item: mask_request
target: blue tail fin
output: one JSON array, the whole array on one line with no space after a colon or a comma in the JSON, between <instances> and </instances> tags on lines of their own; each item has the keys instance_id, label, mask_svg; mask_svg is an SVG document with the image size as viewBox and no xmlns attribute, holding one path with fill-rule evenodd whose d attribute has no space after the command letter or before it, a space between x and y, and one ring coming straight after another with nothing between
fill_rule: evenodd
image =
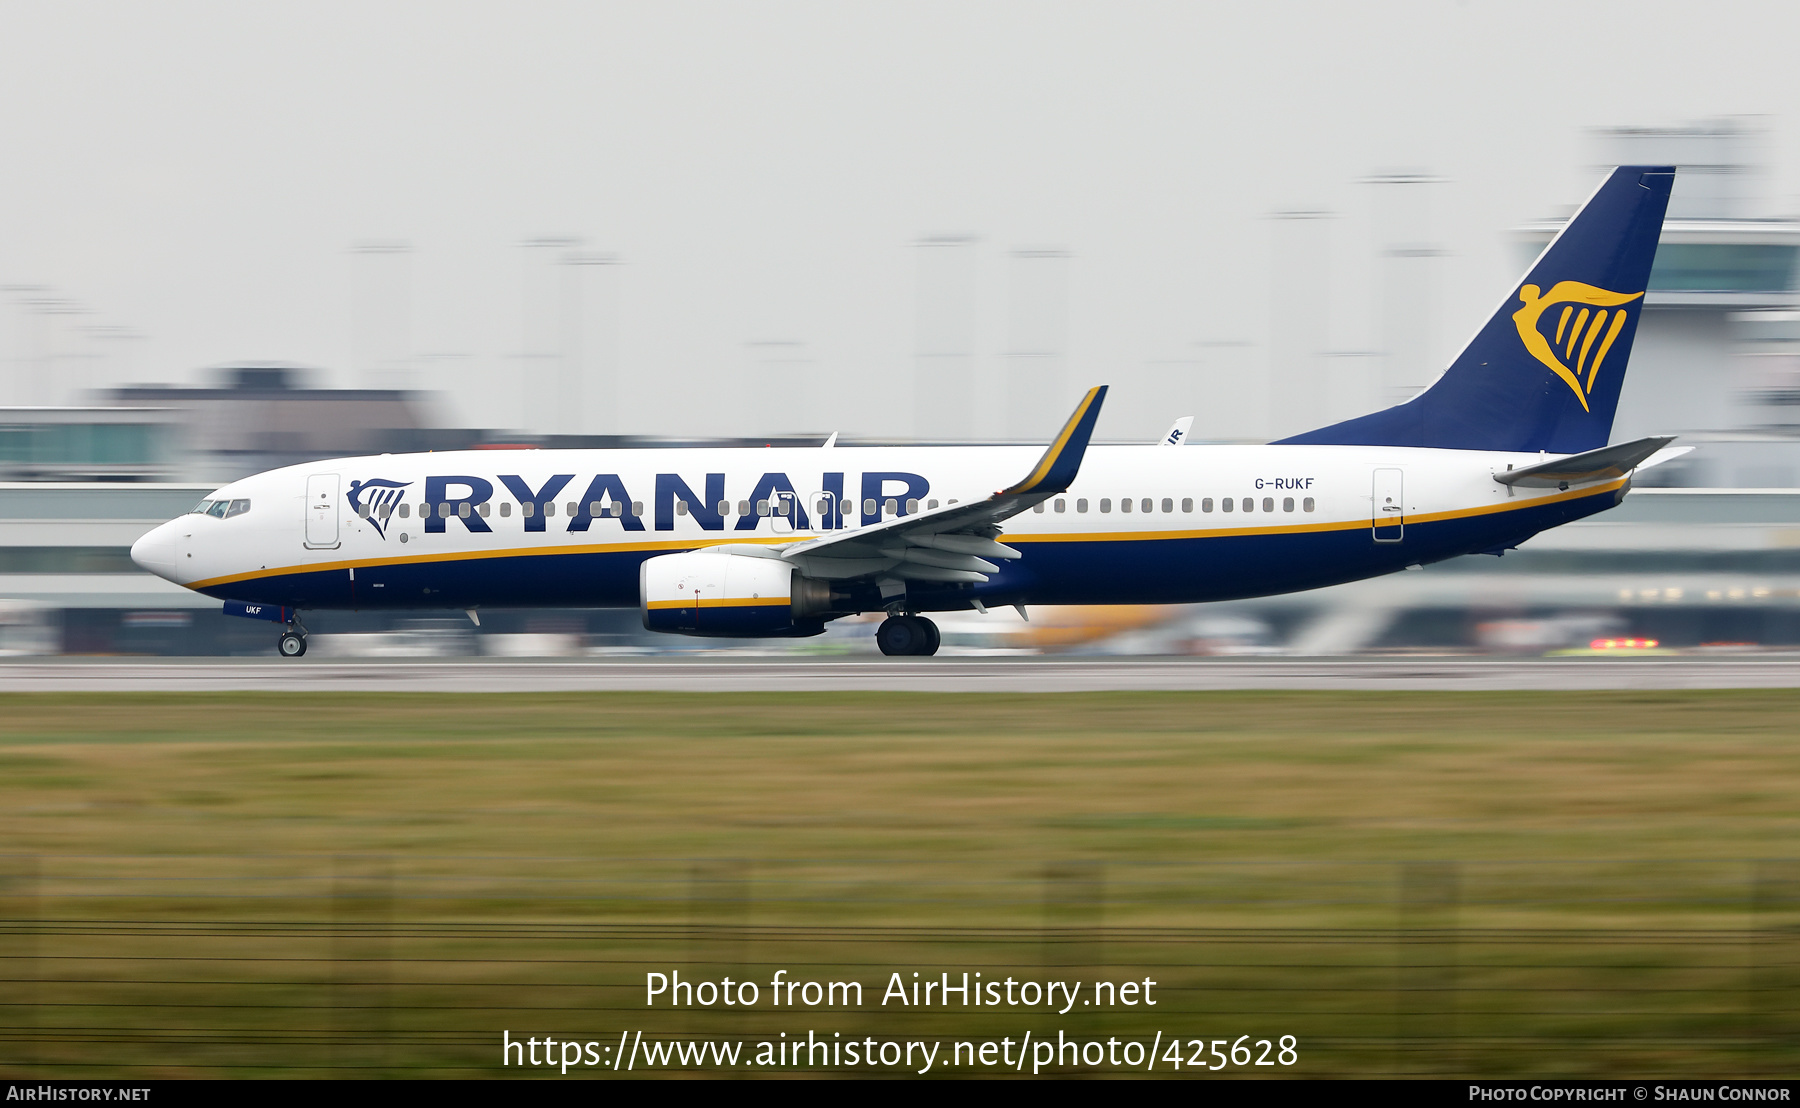
<instances>
[{"instance_id":1,"label":"blue tail fin","mask_svg":"<svg viewBox=\"0 0 1800 1108\"><path fill-rule=\"evenodd\" d=\"M1411 401L1388 409L1279 441L1294 444L1376 445L1578 453L1607 445L1675 173L1673 166L1623 166L1617 167L1532 266L1524 279L1436 383Z\"/></svg>"}]
</instances>

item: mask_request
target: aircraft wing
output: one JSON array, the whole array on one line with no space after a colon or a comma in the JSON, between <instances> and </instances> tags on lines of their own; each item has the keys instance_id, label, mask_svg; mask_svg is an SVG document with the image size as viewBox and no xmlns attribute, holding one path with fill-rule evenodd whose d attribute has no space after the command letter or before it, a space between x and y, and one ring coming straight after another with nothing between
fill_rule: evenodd
<instances>
[{"instance_id":1,"label":"aircraft wing","mask_svg":"<svg viewBox=\"0 0 1800 1108\"><path fill-rule=\"evenodd\" d=\"M779 547L780 556L809 576L825 579L845 579L870 576L917 581L981 583L999 568L988 558L1016 559L1022 554L997 542L1003 521L1067 489L1077 474L1108 388L1103 385L1089 390L1033 469L1021 480L981 501L946 505Z\"/></svg>"},{"instance_id":2,"label":"aircraft wing","mask_svg":"<svg viewBox=\"0 0 1800 1108\"><path fill-rule=\"evenodd\" d=\"M1564 488L1576 483L1622 477L1669 446L1674 436L1647 438L1601 448L1519 469L1494 474L1494 480L1505 485L1532 488Z\"/></svg>"}]
</instances>

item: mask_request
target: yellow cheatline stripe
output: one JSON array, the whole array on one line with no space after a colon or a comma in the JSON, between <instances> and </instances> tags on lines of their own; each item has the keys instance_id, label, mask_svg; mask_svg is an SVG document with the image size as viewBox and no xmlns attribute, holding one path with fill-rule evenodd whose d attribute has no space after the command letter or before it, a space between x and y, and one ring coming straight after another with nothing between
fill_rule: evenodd
<instances>
[{"instance_id":1,"label":"yellow cheatline stripe","mask_svg":"<svg viewBox=\"0 0 1800 1108\"><path fill-rule=\"evenodd\" d=\"M1373 525L1371 519L1354 520L1262 527L1136 532L1105 532L1047 535L1005 534L1004 541L1009 545L1058 542L1144 541L1193 538L1238 537L1367 529ZM1493 505L1434 513L1407 515L1402 522L1406 524L1419 524L1520 510L1588 496L1600 495L1621 487L1627 479L1619 478L1602 485L1533 499L1520 503Z\"/></svg>"},{"instance_id":2,"label":"yellow cheatline stripe","mask_svg":"<svg viewBox=\"0 0 1800 1108\"><path fill-rule=\"evenodd\" d=\"M374 559L289 566L197 581L183 586L195 590L287 574L324 572L340 569L420 564L434 562L575 554L690 550L731 543L773 545L794 541L788 537L729 537L707 542L670 540L653 543L619 543L480 551L450 552L402 558ZM1363 529L1372 526L1372 520L1358 519L1320 523L1229 529L1195 529L1137 532L1097 532L1048 535L1007 534L1003 537L1008 544L1062 542L1146 541L1193 538L1240 537ZM1611 492L1624 485L1627 478L1618 478L1601 485L1513 503L1406 516L1403 523L1418 524L1514 511Z\"/></svg>"},{"instance_id":3,"label":"yellow cheatline stripe","mask_svg":"<svg viewBox=\"0 0 1800 1108\"><path fill-rule=\"evenodd\" d=\"M766 607L787 606L790 602L789 598L778 597L776 598L727 598L698 600L694 599L686 599L649 602L647 607L651 609L743 607Z\"/></svg>"},{"instance_id":4,"label":"yellow cheatline stripe","mask_svg":"<svg viewBox=\"0 0 1800 1108\"><path fill-rule=\"evenodd\" d=\"M1020 483L1003 491L1002 495L1028 492L1041 481L1060 456L1069 439L1100 391L1097 387L1091 388L1032 472Z\"/></svg>"},{"instance_id":5,"label":"yellow cheatline stripe","mask_svg":"<svg viewBox=\"0 0 1800 1108\"><path fill-rule=\"evenodd\" d=\"M263 578L292 574L470 560L591 553L606 553L655 550L674 551L691 550L726 544L749 544L776 545L795 541L806 536L729 536L710 540L666 540L658 542L589 544L446 552L399 557L360 559L285 566L217 577L188 583L184 587L196 590Z\"/></svg>"}]
</instances>

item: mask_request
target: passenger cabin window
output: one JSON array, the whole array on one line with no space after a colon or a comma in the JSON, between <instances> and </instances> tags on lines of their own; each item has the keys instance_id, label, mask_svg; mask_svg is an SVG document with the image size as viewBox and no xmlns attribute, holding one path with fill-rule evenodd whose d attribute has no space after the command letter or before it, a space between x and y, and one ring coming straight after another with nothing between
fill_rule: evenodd
<instances>
[{"instance_id":1,"label":"passenger cabin window","mask_svg":"<svg viewBox=\"0 0 1800 1108\"><path fill-rule=\"evenodd\" d=\"M1315 509L1315 500L1311 496L1303 499L1303 511L1312 513Z\"/></svg>"},{"instance_id":2,"label":"passenger cabin window","mask_svg":"<svg viewBox=\"0 0 1800 1108\"><path fill-rule=\"evenodd\" d=\"M872 516L876 514L877 509L877 505L875 500L871 498L863 499L862 506L862 514L865 516Z\"/></svg>"},{"instance_id":3,"label":"passenger cabin window","mask_svg":"<svg viewBox=\"0 0 1800 1108\"><path fill-rule=\"evenodd\" d=\"M1076 511L1079 513L1086 513L1088 510L1088 500L1085 498L1079 498L1076 502Z\"/></svg>"},{"instance_id":4,"label":"passenger cabin window","mask_svg":"<svg viewBox=\"0 0 1800 1108\"><path fill-rule=\"evenodd\" d=\"M1293 497L1288 497L1283 499L1283 512L1293 512L1295 509L1295 502Z\"/></svg>"},{"instance_id":5,"label":"passenger cabin window","mask_svg":"<svg viewBox=\"0 0 1800 1108\"><path fill-rule=\"evenodd\" d=\"M1120 502L1120 512L1128 514L1131 512L1133 503L1130 498L1123 498ZM1104 501L1103 503L1103 511L1104 509Z\"/></svg>"},{"instance_id":6,"label":"passenger cabin window","mask_svg":"<svg viewBox=\"0 0 1800 1108\"><path fill-rule=\"evenodd\" d=\"M511 502L507 501L503 501L500 505L500 516L503 518L510 518L512 506Z\"/></svg>"},{"instance_id":7,"label":"passenger cabin window","mask_svg":"<svg viewBox=\"0 0 1800 1108\"><path fill-rule=\"evenodd\" d=\"M1162 512L1168 514L1174 512L1173 500L1170 498L1164 498L1162 502ZM1183 509L1188 512L1191 508L1191 502L1188 502L1190 506Z\"/></svg>"},{"instance_id":8,"label":"passenger cabin window","mask_svg":"<svg viewBox=\"0 0 1800 1108\"><path fill-rule=\"evenodd\" d=\"M888 498L884 504L884 514L888 516L899 515L899 504L897 498Z\"/></svg>"},{"instance_id":9,"label":"passenger cabin window","mask_svg":"<svg viewBox=\"0 0 1800 1108\"><path fill-rule=\"evenodd\" d=\"M920 501L914 497L906 501L906 514L917 514L920 509Z\"/></svg>"},{"instance_id":10,"label":"passenger cabin window","mask_svg":"<svg viewBox=\"0 0 1800 1108\"><path fill-rule=\"evenodd\" d=\"M1066 500L1059 498L1054 501L1054 511L1058 513L1066 513Z\"/></svg>"},{"instance_id":11,"label":"passenger cabin window","mask_svg":"<svg viewBox=\"0 0 1800 1108\"><path fill-rule=\"evenodd\" d=\"M1040 514L1045 512L1046 508L1044 502L1041 501L1033 506L1033 511Z\"/></svg>"},{"instance_id":12,"label":"passenger cabin window","mask_svg":"<svg viewBox=\"0 0 1800 1108\"><path fill-rule=\"evenodd\" d=\"M457 515L461 518L465 519L471 517L471 505L466 501L457 505Z\"/></svg>"},{"instance_id":13,"label":"passenger cabin window","mask_svg":"<svg viewBox=\"0 0 1800 1108\"><path fill-rule=\"evenodd\" d=\"M491 513L491 507L489 503L483 502L477 509L481 517L486 518L490 517Z\"/></svg>"},{"instance_id":14,"label":"passenger cabin window","mask_svg":"<svg viewBox=\"0 0 1800 1108\"><path fill-rule=\"evenodd\" d=\"M1242 510L1245 512L1250 512L1254 510L1255 500L1247 497L1242 499Z\"/></svg>"},{"instance_id":15,"label":"passenger cabin window","mask_svg":"<svg viewBox=\"0 0 1800 1108\"><path fill-rule=\"evenodd\" d=\"M935 509L940 505L937 499L929 499L927 502L927 509Z\"/></svg>"},{"instance_id":16,"label":"passenger cabin window","mask_svg":"<svg viewBox=\"0 0 1800 1108\"><path fill-rule=\"evenodd\" d=\"M1214 503L1212 498L1203 498L1201 501L1201 511L1204 513L1211 513L1214 509Z\"/></svg>"},{"instance_id":17,"label":"passenger cabin window","mask_svg":"<svg viewBox=\"0 0 1800 1108\"><path fill-rule=\"evenodd\" d=\"M556 514L556 504L553 502L547 502L544 506L544 515L547 517L554 517Z\"/></svg>"},{"instance_id":18,"label":"passenger cabin window","mask_svg":"<svg viewBox=\"0 0 1800 1108\"><path fill-rule=\"evenodd\" d=\"M1141 501L1140 508L1141 512L1148 513L1153 510L1153 502L1151 498L1145 498Z\"/></svg>"},{"instance_id":19,"label":"passenger cabin window","mask_svg":"<svg viewBox=\"0 0 1800 1108\"><path fill-rule=\"evenodd\" d=\"M675 511L678 516L684 516L688 515L688 503L683 499L677 499L675 502Z\"/></svg>"},{"instance_id":20,"label":"passenger cabin window","mask_svg":"<svg viewBox=\"0 0 1800 1108\"><path fill-rule=\"evenodd\" d=\"M1230 513L1234 511L1235 507L1235 500L1232 498L1222 498L1220 506L1222 511L1226 513Z\"/></svg>"},{"instance_id":21,"label":"passenger cabin window","mask_svg":"<svg viewBox=\"0 0 1800 1108\"><path fill-rule=\"evenodd\" d=\"M746 516L750 514L750 505L748 500L740 500L737 503L736 515L741 516Z\"/></svg>"},{"instance_id":22,"label":"passenger cabin window","mask_svg":"<svg viewBox=\"0 0 1800 1108\"><path fill-rule=\"evenodd\" d=\"M440 519L448 519L451 513L451 505L447 502L440 502L438 506L437 514ZM465 515L467 510L467 504L461 505Z\"/></svg>"},{"instance_id":23,"label":"passenger cabin window","mask_svg":"<svg viewBox=\"0 0 1800 1108\"><path fill-rule=\"evenodd\" d=\"M406 503L401 503L398 507L399 516L403 519L409 518L410 514L410 505Z\"/></svg>"},{"instance_id":24,"label":"passenger cabin window","mask_svg":"<svg viewBox=\"0 0 1800 1108\"><path fill-rule=\"evenodd\" d=\"M1110 498L1102 498L1099 502L1099 511L1102 513L1111 513L1112 502Z\"/></svg>"},{"instance_id":25,"label":"passenger cabin window","mask_svg":"<svg viewBox=\"0 0 1800 1108\"><path fill-rule=\"evenodd\" d=\"M383 504L379 510L378 514L380 519L385 521L391 518L394 508L392 504Z\"/></svg>"},{"instance_id":26,"label":"passenger cabin window","mask_svg":"<svg viewBox=\"0 0 1800 1108\"><path fill-rule=\"evenodd\" d=\"M528 502L524 502L520 504L520 513L523 518L533 518L535 513L535 504Z\"/></svg>"},{"instance_id":27,"label":"passenger cabin window","mask_svg":"<svg viewBox=\"0 0 1800 1108\"><path fill-rule=\"evenodd\" d=\"M1262 502L1262 511L1266 513L1274 511L1274 499L1271 497L1265 497Z\"/></svg>"},{"instance_id":28,"label":"passenger cabin window","mask_svg":"<svg viewBox=\"0 0 1800 1108\"><path fill-rule=\"evenodd\" d=\"M769 500L758 500L755 504L755 511L757 516L762 517L770 516L771 508Z\"/></svg>"}]
</instances>

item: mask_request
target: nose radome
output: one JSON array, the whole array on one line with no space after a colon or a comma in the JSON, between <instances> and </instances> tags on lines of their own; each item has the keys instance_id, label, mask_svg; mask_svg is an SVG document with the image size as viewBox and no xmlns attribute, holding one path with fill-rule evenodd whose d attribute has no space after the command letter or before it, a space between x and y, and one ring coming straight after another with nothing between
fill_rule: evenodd
<instances>
[{"instance_id":1,"label":"nose radome","mask_svg":"<svg viewBox=\"0 0 1800 1108\"><path fill-rule=\"evenodd\" d=\"M173 532L174 523L165 523L152 530L137 540L130 549L130 556L133 562L141 568L166 579L172 579L175 571L175 540Z\"/></svg>"}]
</instances>

